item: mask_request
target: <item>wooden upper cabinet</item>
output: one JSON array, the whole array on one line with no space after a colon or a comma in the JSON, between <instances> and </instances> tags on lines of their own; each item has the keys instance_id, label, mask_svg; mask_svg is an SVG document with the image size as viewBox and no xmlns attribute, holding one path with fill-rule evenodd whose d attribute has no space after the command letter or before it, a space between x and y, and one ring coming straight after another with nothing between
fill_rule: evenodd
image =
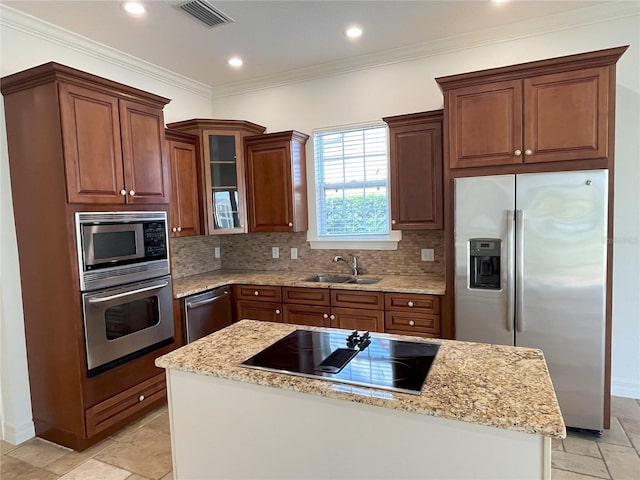
<instances>
[{"instance_id":1,"label":"wooden upper cabinet","mask_svg":"<svg viewBox=\"0 0 640 480\"><path fill-rule=\"evenodd\" d=\"M170 237L181 237L201 234L201 221L198 184L198 173L197 169L198 161L197 152L198 136L166 130L165 134L166 140L171 189L169 223Z\"/></svg>"},{"instance_id":2,"label":"wooden upper cabinet","mask_svg":"<svg viewBox=\"0 0 640 480\"><path fill-rule=\"evenodd\" d=\"M382 119L389 125L390 149L390 185L392 230L443 229L443 186L442 125L443 113L441 109L436 111L388 117Z\"/></svg>"},{"instance_id":3,"label":"wooden upper cabinet","mask_svg":"<svg viewBox=\"0 0 640 480\"><path fill-rule=\"evenodd\" d=\"M69 83L60 82L58 89L68 200L71 203L113 204L136 203L167 203L169 199L168 174L164 144L164 125L162 108L120 99L117 95Z\"/></svg>"},{"instance_id":4,"label":"wooden upper cabinet","mask_svg":"<svg viewBox=\"0 0 640 480\"><path fill-rule=\"evenodd\" d=\"M201 194L200 201L204 214L204 226L207 234L224 234L247 233L245 170L245 162L243 146L243 139L247 136L259 135L265 131L265 127L250 122L237 120L193 119L168 124L169 129L198 135L200 142L200 176L199 185Z\"/></svg>"},{"instance_id":5,"label":"wooden upper cabinet","mask_svg":"<svg viewBox=\"0 0 640 480\"><path fill-rule=\"evenodd\" d=\"M297 232L307 230L306 160L305 147L308 136L295 130L249 137L245 138L247 193L249 232Z\"/></svg>"},{"instance_id":6,"label":"wooden upper cabinet","mask_svg":"<svg viewBox=\"0 0 640 480\"><path fill-rule=\"evenodd\" d=\"M62 138L63 142L68 202L73 203L124 203L124 198L121 194L124 184L124 172L120 136L120 122L118 101L116 97L73 85L59 84L59 92Z\"/></svg>"},{"instance_id":7,"label":"wooden upper cabinet","mask_svg":"<svg viewBox=\"0 0 640 480\"><path fill-rule=\"evenodd\" d=\"M476 167L587 160L603 160L603 167L611 154L614 128L615 64L627 47L619 47L610 49L436 79L445 95L445 121L447 162L450 168Z\"/></svg>"},{"instance_id":8,"label":"wooden upper cabinet","mask_svg":"<svg viewBox=\"0 0 640 480\"><path fill-rule=\"evenodd\" d=\"M124 181L127 203L152 203L156 204L169 202L169 177L166 154L164 143L164 121L162 109L158 109L121 99L119 104L124 171Z\"/></svg>"}]
</instances>

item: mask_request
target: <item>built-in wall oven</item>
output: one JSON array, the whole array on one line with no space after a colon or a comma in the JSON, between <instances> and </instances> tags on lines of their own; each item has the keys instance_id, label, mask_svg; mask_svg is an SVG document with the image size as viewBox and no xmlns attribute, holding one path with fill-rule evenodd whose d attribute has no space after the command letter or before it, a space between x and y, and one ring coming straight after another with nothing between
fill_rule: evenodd
<instances>
[{"instance_id":1,"label":"built-in wall oven","mask_svg":"<svg viewBox=\"0 0 640 480\"><path fill-rule=\"evenodd\" d=\"M76 217L76 231L83 314L88 376L92 376L173 342L174 332L171 279L169 275L167 212L77 212Z\"/></svg>"}]
</instances>

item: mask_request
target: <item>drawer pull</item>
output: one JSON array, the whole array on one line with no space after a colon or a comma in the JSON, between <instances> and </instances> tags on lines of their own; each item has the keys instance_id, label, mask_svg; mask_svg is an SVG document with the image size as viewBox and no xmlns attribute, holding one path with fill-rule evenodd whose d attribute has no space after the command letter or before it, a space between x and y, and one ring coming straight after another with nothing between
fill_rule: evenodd
<instances>
[{"instance_id":1,"label":"drawer pull","mask_svg":"<svg viewBox=\"0 0 640 480\"><path fill-rule=\"evenodd\" d=\"M409 326L414 326L415 324L416 323L412 320L411 320L407 323L409 323Z\"/></svg>"},{"instance_id":2,"label":"drawer pull","mask_svg":"<svg viewBox=\"0 0 640 480\"><path fill-rule=\"evenodd\" d=\"M278 316L281 312L279 309L276 309L275 312Z\"/></svg>"},{"instance_id":3,"label":"drawer pull","mask_svg":"<svg viewBox=\"0 0 640 480\"><path fill-rule=\"evenodd\" d=\"M139 401L141 402L145 400L145 397L142 393L138 398Z\"/></svg>"},{"instance_id":4,"label":"drawer pull","mask_svg":"<svg viewBox=\"0 0 640 480\"><path fill-rule=\"evenodd\" d=\"M254 295L257 296L259 296L259 291L255 290L257 291L254 291Z\"/></svg>"},{"instance_id":5,"label":"drawer pull","mask_svg":"<svg viewBox=\"0 0 640 480\"><path fill-rule=\"evenodd\" d=\"M413 307L414 305L415 304L411 301L408 301L407 305L410 307Z\"/></svg>"}]
</instances>

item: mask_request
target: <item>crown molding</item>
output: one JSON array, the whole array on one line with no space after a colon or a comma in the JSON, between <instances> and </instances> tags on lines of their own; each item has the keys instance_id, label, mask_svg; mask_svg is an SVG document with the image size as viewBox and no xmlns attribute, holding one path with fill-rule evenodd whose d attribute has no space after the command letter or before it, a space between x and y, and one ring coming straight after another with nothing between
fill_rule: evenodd
<instances>
[{"instance_id":1,"label":"crown molding","mask_svg":"<svg viewBox=\"0 0 640 480\"><path fill-rule=\"evenodd\" d=\"M502 43L609 21L621 18L640 15L640 3L635 1L612 1L593 6L513 23L505 26L496 27L375 53L316 65L232 83L210 86L123 52L9 7L0 3L0 26L13 29L71 49L154 79L165 84L180 88L208 99L223 97L245 93L389 65L396 64L483 46Z\"/></svg>"},{"instance_id":2,"label":"crown molding","mask_svg":"<svg viewBox=\"0 0 640 480\"><path fill-rule=\"evenodd\" d=\"M223 97L291 84L295 83L383 66L406 62L448 53L494 44L505 43L511 41L605 22L621 18L640 15L640 3L635 1L614 1L575 10L513 23L508 25L489 28L474 32L444 38L405 47L401 47L380 52L288 71L234 83L212 87L213 98Z\"/></svg>"},{"instance_id":3,"label":"crown molding","mask_svg":"<svg viewBox=\"0 0 640 480\"><path fill-rule=\"evenodd\" d=\"M208 85L198 82L187 77L100 43L83 36L7 6L0 3L0 26L18 31L70 49L97 59L148 77L168 85L182 89L203 97L209 100L212 98L212 89Z\"/></svg>"}]
</instances>

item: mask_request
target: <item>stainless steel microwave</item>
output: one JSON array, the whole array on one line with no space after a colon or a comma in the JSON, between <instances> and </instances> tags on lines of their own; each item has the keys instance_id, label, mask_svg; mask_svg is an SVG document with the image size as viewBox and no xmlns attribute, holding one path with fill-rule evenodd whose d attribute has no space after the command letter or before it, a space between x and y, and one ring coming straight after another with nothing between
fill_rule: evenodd
<instances>
[{"instance_id":1,"label":"stainless steel microwave","mask_svg":"<svg viewBox=\"0 0 640 480\"><path fill-rule=\"evenodd\" d=\"M157 277L169 274L169 254L167 222L167 212L77 212L75 216L78 262L80 278L80 290L86 291L118 285Z\"/></svg>"}]
</instances>

